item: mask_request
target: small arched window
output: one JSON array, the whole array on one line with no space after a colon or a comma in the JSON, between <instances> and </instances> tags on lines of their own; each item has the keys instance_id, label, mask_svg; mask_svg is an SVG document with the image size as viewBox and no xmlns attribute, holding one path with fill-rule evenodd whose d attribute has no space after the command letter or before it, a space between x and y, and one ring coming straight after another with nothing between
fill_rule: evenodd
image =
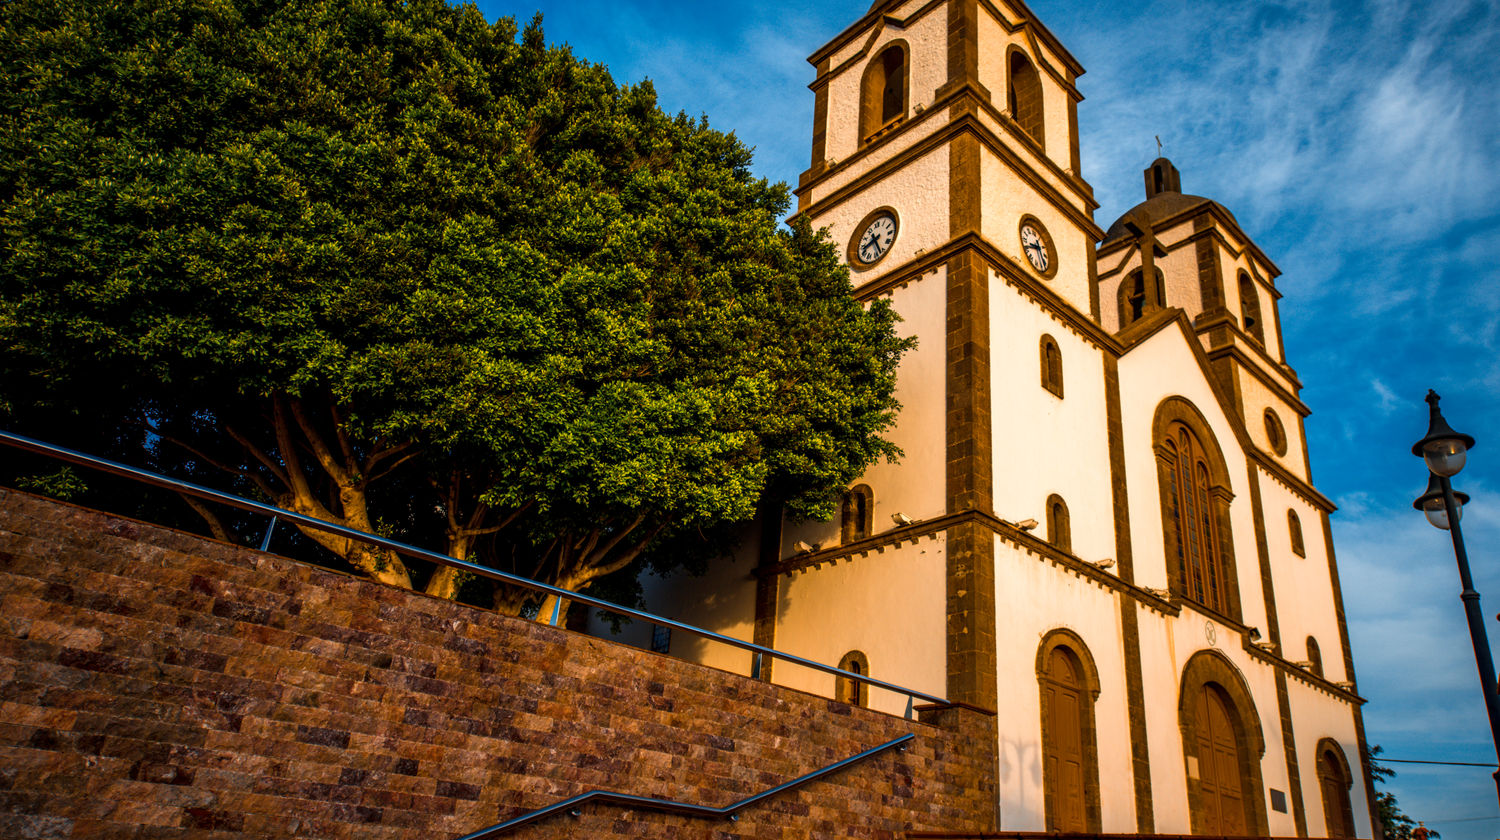
<instances>
[{"instance_id":1,"label":"small arched window","mask_svg":"<svg viewBox=\"0 0 1500 840\"><path fill-rule=\"evenodd\" d=\"M1140 319L1145 313L1148 303L1148 291L1145 281L1144 272L1140 269L1135 269L1121 282L1118 293L1119 323L1122 328ZM1163 278L1160 270L1156 268L1155 303L1157 307L1165 306L1163 295Z\"/></svg>"},{"instance_id":2,"label":"small arched window","mask_svg":"<svg viewBox=\"0 0 1500 840\"><path fill-rule=\"evenodd\" d=\"M873 493L867 485L860 484L846 492L841 503L841 532L842 542L846 544L867 538L872 535L873 512Z\"/></svg>"},{"instance_id":3,"label":"small arched window","mask_svg":"<svg viewBox=\"0 0 1500 840\"><path fill-rule=\"evenodd\" d=\"M868 706L868 687L863 683L848 677L837 677L835 697L838 701L858 706ZM859 650L847 652L840 661L839 668L852 674L866 676L870 675L868 658Z\"/></svg>"},{"instance_id":4,"label":"small arched window","mask_svg":"<svg viewBox=\"0 0 1500 840\"><path fill-rule=\"evenodd\" d=\"M1289 509L1287 513L1289 538L1292 551L1299 557L1306 557L1306 551L1300 519L1294 510Z\"/></svg>"},{"instance_id":5,"label":"small arched window","mask_svg":"<svg viewBox=\"0 0 1500 840\"><path fill-rule=\"evenodd\" d=\"M1258 342L1264 346L1265 340L1264 329L1262 323L1259 296L1254 283L1248 274L1242 271L1238 280L1242 319L1245 331Z\"/></svg>"},{"instance_id":6,"label":"small arched window","mask_svg":"<svg viewBox=\"0 0 1500 840\"><path fill-rule=\"evenodd\" d=\"M1062 361L1059 347L1055 339L1048 334L1041 337L1040 350L1041 383L1044 388L1058 397L1063 398L1063 378Z\"/></svg>"},{"instance_id":7,"label":"small arched window","mask_svg":"<svg viewBox=\"0 0 1500 840\"><path fill-rule=\"evenodd\" d=\"M1315 675L1320 677L1324 676L1323 665L1321 654L1319 646L1314 637L1308 635L1306 643L1307 660L1310 664L1309 670Z\"/></svg>"},{"instance_id":8,"label":"small arched window","mask_svg":"<svg viewBox=\"0 0 1500 840\"><path fill-rule=\"evenodd\" d=\"M873 59L867 67L862 81L860 133L861 143L867 143L887 128L904 117L907 110L907 51L903 43L897 42L889 45Z\"/></svg>"},{"instance_id":9,"label":"small arched window","mask_svg":"<svg viewBox=\"0 0 1500 840\"><path fill-rule=\"evenodd\" d=\"M1048 542L1060 550L1068 553L1072 553L1070 517L1066 504L1058 494L1053 494L1048 497L1046 505L1046 514L1048 529Z\"/></svg>"},{"instance_id":10,"label":"small arched window","mask_svg":"<svg viewBox=\"0 0 1500 840\"><path fill-rule=\"evenodd\" d=\"M1023 131L1040 145L1044 144L1044 127L1041 76L1026 55L1018 49L1010 52L1009 69L1008 106L1014 120Z\"/></svg>"}]
</instances>

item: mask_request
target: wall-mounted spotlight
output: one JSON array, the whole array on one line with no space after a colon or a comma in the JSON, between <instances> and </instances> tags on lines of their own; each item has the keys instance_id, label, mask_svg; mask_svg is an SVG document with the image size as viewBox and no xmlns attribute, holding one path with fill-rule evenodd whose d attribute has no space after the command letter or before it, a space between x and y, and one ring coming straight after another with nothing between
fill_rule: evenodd
<instances>
[{"instance_id":1,"label":"wall-mounted spotlight","mask_svg":"<svg viewBox=\"0 0 1500 840\"><path fill-rule=\"evenodd\" d=\"M1015 523L1017 528L1023 531L1030 531L1036 528L1039 524L1037 520L1028 518Z\"/></svg>"},{"instance_id":2,"label":"wall-mounted spotlight","mask_svg":"<svg viewBox=\"0 0 1500 840\"><path fill-rule=\"evenodd\" d=\"M1277 649L1277 644L1270 641L1255 642L1255 646L1268 653L1275 653Z\"/></svg>"},{"instance_id":3,"label":"wall-mounted spotlight","mask_svg":"<svg viewBox=\"0 0 1500 840\"><path fill-rule=\"evenodd\" d=\"M1340 681L1333 684L1346 691L1351 692L1355 691L1355 683L1351 681Z\"/></svg>"},{"instance_id":4,"label":"wall-mounted spotlight","mask_svg":"<svg viewBox=\"0 0 1500 840\"><path fill-rule=\"evenodd\" d=\"M908 516L901 512L897 512L892 515L892 520L899 526L904 526L911 525L914 521Z\"/></svg>"},{"instance_id":5,"label":"wall-mounted spotlight","mask_svg":"<svg viewBox=\"0 0 1500 840\"><path fill-rule=\"evenodd\" d=\"M1292 663L1293 664L1302 669L1311 671L1314 667L1314 663L1310 661L1297 661Z\"/></svg>"},{"instance_id":6,"label":"wall-mounted spotlight","mask_svg":"<svg viewBox=\"0 0 1500 840\"><path fill-rule=\"evenodd\" d=\"M1171 592L1166 589L1148 587L1144 587L1145 591L1162 600L1170 600Z\"/></svg>"},{"instance_id":7,"label":"wall-mounted spotlight","mask_svg":"<svg viewBox=\"0 0 1500 840\"><path fill-rule=\"evenodd\" d=\"M1253 642L1259 641L1262 636L1261 632L1258 627L1248 627L1247 632L1250 639Z\"/></svg>"},{"instance_id":8,"label":"wall-mounted spotlight","mask_svg":"<svg viewBox=\"0 0 1500 840\"><path fill-rule=\"evenodd\" d=\"M804 541L799 540L794 543L793 548L799 552L804 554L813 552L818 550L819 546L814 544L810 544Z\"/></svg>"},{"instance_id":9,"label":"wall-mounted spotlight","mask_svg":"<svg viewBox=\"0 0 1500 840\"><path fill-rule=\"evenodd\" d=\"M1116 563L1114 559L1106 558L1101 560L1093 562L1092 565L1101 570L1107 570L1114 567Z\"/></svg>"}]
</instances>

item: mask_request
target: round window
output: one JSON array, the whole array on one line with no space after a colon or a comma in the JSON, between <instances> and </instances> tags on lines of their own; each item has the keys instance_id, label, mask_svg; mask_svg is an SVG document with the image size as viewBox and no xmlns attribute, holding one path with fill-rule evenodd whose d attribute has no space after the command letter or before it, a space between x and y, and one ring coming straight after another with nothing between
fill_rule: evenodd
<instances>
[{"instance_id":1,"label":"round window","mask_svg":"<svg viewBox=\"0 0 1500 840\"><path fill-rule=\"evenodd\" d=\"M1279 457L1287 454L1287 440L1285 430L1279 418L1272 409L1267 408L1264 415L1265 431L1271 448Z\"/></svg>"}]
</instances>

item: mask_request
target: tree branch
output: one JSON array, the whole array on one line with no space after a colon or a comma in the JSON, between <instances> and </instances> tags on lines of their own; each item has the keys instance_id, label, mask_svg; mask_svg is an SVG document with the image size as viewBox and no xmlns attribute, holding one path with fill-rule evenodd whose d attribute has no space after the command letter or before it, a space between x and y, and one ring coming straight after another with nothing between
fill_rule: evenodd
<instances>
[{"instance_id":1,"label":"tree branch","mask_svg":"<svg viewBox=\"0 0 1500 840\"><path fill-rule=\"evenodd\" d=\"M199 500L191 496L179 493L179 497L202 518L204 519L214 537L225 542L233 542L221 519L211 510Z\"/></svg>"},{"instance_id":2,"label":"tree branch","mask_svg":"<svg viewBox=\"0 0 1500 840\"><path fill-rule=\"evenodd\" d=\"M234 440L254 458L270 471L274 477L290 490L291 485L286 473L267 455L230 425L226 424L224 427L227 433ZM280 495L270 491L268 487L262 486L263 491L273 498ZM252 480L256 480L259 486L264 484L255 476L251 475Z\"/></svg>"},{"instance_id":3,"label":"tree branch","mask_svg":"<svg viewBox=\"0 0 1500 840\"><path fill-rule=\"evenodd\" d=\"M303 409L300 399L291 398L287 401L292 414L311 452L320 465L336 482L340 487L351 486L354 482L343 465L339 464L337 459L322 438Z\"/></svg>"}]
</instances>

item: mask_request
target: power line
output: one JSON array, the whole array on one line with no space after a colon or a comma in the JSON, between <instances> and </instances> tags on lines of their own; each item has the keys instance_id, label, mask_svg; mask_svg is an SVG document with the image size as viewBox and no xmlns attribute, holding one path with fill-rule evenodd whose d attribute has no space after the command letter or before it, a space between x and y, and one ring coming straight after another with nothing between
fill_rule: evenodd
<instances>
[{"instance_id":1,"label":"power line","mask_svg":"<svg viewBox=\"0 0 1500 840\"><path fill-rule=\"evenodd\" d=\"M1425 820L1424 822L1442 823L1444 824L1451 823L1472 822L1500 820L1500 816L1493 816L1489 817L1483 817L1456 819L1436 820Z\"/></svg>"},{"instance_id":2,"label":"power line","mask_svg":"<svg viewBox=\"0 0 1500 840\"><path fill-rule=\"evenodd\" d=\"M1429 760L1409 760L1389 758L1381 756L1374 759L1374 763L1402 763L1436 765L1465 766L1480 767L1495 767L1500 766L1494 763L1479 763Z\"/></svg>"}]
</instances>

